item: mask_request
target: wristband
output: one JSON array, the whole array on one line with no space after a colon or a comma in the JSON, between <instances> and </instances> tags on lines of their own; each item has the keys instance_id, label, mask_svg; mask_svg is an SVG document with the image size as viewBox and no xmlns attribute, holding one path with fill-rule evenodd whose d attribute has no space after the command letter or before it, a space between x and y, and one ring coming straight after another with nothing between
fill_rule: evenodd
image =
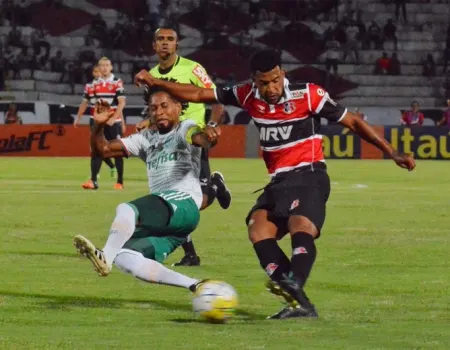
<instances>
[{"instance_id":1,"label":"wristband","mask_svg":"<svg viewBox=\"0 0 450 350\"><path fill-rule=\"evenodd\" d=\"M213 128L216 128L218 125L219 124L213 121L210 121L206 124L209 126Z\"/></svg>"}]
</instances>

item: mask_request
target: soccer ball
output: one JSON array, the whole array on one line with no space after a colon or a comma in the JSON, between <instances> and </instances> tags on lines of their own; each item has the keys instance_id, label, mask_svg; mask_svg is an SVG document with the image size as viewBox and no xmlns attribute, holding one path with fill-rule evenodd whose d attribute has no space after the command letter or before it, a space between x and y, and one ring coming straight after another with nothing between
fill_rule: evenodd
<instances>
[{"instance_id":1,"label":"soccer ball","mask_svg":"<svg viewBox=\"0 0 450 350\"><path fill-rule=\"evenodd\" d=\"M238 297L234 288L226 282L213 280L209 280L201 284L195 293L193 300L193 310L198 314L209 322L214 323L223 323L229 320L233 316L235 309L238 305Z\"/></svg>"}]
</instances>

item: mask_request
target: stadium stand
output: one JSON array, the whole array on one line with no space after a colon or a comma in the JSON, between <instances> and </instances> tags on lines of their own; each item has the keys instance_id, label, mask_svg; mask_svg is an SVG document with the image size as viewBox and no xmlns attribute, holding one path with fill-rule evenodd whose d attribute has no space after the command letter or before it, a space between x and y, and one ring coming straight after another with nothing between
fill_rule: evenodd
<instances>
[{"instance_id":1,"label":"stadium stand","mask_svg":"<svg viewBox=\"0 0 450 350\"><path fill-rule=\"evenodd\" d=\"M152 31L160 24L177 26L181 32L180 53L202 63L218 83L226 85L230 81L244 81L248 78L247 59L254 49L270 46L280 51L289 79L297 81L313 81L323 85L346 106L367 108L377 106L407 108L414 98L423 108L442 107L450 85L450 70L444 71L445 49L450 50L450 7L447 0L424 0L407 1L406 8L407 21L401 16L397 19L393 2L384 0L346 1L287 1L187 0L183 1L107 0L82 0L50 1L29 0L16 7L9 0L3 3L0 18L0 51L3 57L4 92L0 91L0 96L12 96L17 100L38 100L68 104L78 104L93 63L101 56L110 56L114 63L114 72L125 81L129 105L142 105L142 92L131 84L133 75L137 69L154 65L156 61L151 52ZM386 68L376 69L383 51L387 53ZM337 59L336 74L327 71L332 58ZM429 54L432 59L431 68L425 72L424 63ZM384 27L392 18L395 29ZM393 52L398 56L397 65L392 60Z\"/></svg>"}]
</instances>

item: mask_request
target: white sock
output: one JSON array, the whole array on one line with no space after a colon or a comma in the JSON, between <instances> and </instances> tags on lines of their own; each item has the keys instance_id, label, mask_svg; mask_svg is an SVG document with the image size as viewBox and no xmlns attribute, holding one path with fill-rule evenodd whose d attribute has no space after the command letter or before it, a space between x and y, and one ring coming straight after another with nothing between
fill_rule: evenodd
<instances>
[{"instance_id":1,"label":"white sock","mask_svg":"<svg viewBox=\"0 0 450 350\"><path fill-rule=\"evenodd\" d=\"M126 249L122 249L117 256L114 262L115 265L125 272L131 274L137 278L146 282L162 284L187 288L199 281L169 269L158 262L144 257L141 253Z\"/></svg>"},{"instance_id":2,"label":"white sock","mask_svg":"<svg viewBox=\"0 0 450 350\"><path fill-rule=\"evenodd\" d=\"M112 224L107 242L102 250L105 256L106 261L110 267L113 263L113 262L120 250L126 242L130 239L133 234L135 230L136 220L134 211L128 204L122 203L117 206L116 212L116 216Z\"/></svg>"}]
</instances>

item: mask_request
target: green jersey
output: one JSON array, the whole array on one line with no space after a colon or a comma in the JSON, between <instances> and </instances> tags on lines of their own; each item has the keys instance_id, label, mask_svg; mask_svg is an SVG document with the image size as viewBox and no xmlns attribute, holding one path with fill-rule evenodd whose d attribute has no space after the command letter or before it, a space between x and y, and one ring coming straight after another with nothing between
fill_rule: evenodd
<instances>
[{"instance_id":1,"label":"green jersey","mask_svg":"<svg viewBox=\"0 0 450 350\"><path fill-rule=\"evenodd\" d=\"M186 84L192 84L199 87L206 88L214 88L215 86L205 69L197 62L178 56L178 57L174 65L170 68L166 70L161 69L158 65L149 71L156 78ZM193 120L199 126L203 128L205 125L205 105L202 103L195 103L183 102L182 107L182 113L180 119L182 121L188 119Z\"/></svg>"},{"instance_id":2,"label":"green jersey","mask_svg":"<svg viewBox=\"0 0 450 350\"><path fill-rule=\"evenodd\" d=\"M182 122L172 130L165 134L160 134L156 129L148 129L125 138L120 139L125 147L127 154L136 156L140 158L146 163L148 180L149 187L152 193L157 193L171 191L181 192L189 195L195 202L200 209L203 196L199 179L200 169L201 148L196 146L192 145L192 135L202 130L198 126L193 120L187 120Z\"/></svg>"}]
</instances>

